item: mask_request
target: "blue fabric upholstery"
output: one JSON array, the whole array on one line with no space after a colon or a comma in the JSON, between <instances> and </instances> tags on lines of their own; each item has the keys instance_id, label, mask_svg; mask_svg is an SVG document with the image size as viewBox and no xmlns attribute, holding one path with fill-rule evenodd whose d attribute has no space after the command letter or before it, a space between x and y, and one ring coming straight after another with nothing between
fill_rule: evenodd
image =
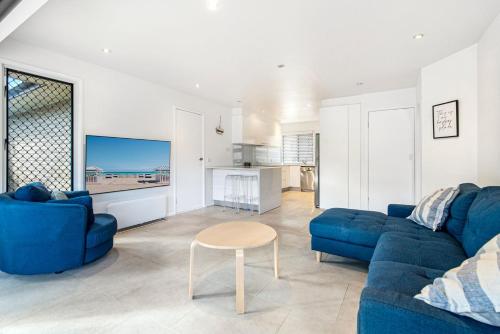
<instances>
[{"instance_id":1,"label":"blue fabric upholstery","mask_svg":"<svg viewBox=\"0 0 500 334\"><path fill-rule=\"evenodd\" d=\"M470 318L459 316L450 312L433 307L415 298L410 294L400 293L391 289L382 289L367 287L362 291L358 315L358 334L380 334L393 333L416 334L499 334L498 327L491 326L474 320Z\"/></svg>"},{"instance_id":2,"label":"blue fabric upholstery","mask_svg":"<svg viewBox=\"0 0 500 334\"><path fill-rule=\"evenodd\" d=\"M86 247L91 248L95 247L113 238L117 231L117 222L114 216L107 214L96 214L94 223L88 232L86 240Z\"/></svg>"},{"instance_id":3,"label":"blue fabric upholstery","mask_svg":"<svg viewBox=\"0 0 500 334\"><path fill-rule=\"evenodd\" d=\"M351 244L360 245L367 247L375 248L379 238L382 233L391 231L432 236L436 233L407 219L388 216L382 213L377 212L336 208L327 210L310 222L310 232L313 236L340 241Z\"/></svg>"},{"instance_id":4,"label":"blue fabric upholstery","mask_svg":"<svg viewBox=\"0 0 500 334\"><path fill-rule=\"evenodd\" d=\"M370 262L369 272L366 284L366 287L375 288L381 290L392 290L404 294L412 296L420 292L421 289L428 284L431 284L435 278L441 277L446 272L443 270L433 269L410 264L385 261Z\"/></svg>"},{"instance_id":5,"label":"blue fabric upholstery","mask_svg":"<svg viewBox=\"0 0 500 334\"><path fill-rule=\"evenodd\" d=\"M459 266L467 257L461 245L452 237L449 234L441 232L434 232L437 236L431 236L401 233L397 232L387 232L382 235L372 257L372 263L375 261L389 261L426 267L445 271L451 268Z\"/></svg>"},{"instance_id":6,"label":"blue fabric upholstery","mask_svg":"<svg viewBox=\"0 0 500 334\"><path fill-rule=\"evenodd\" d=\"M470 318L457 315L431 306L422 301L413 298L425 286L432 283L434 279L443 275L445 271L407 264L383 261L371 262L366 285L361 298L360 309L358 315L358 333L365 333L484 333L495 333L495 327L480 323Z\"/></svg>"},{"instance_id":7,"label":"blue fabric upholstery","mask_svg":"<svg viewBox=\"0 0 500 334\"><path fill-rule=\"evenodd\" d=\"M462 238L464 248L468 256L470 257L474 256L481 247L495 236L500 233L500 186L483 188L478 194L471 206L468 215L468 220L464 228Z\"/></svg>"},{"instance_id":8,"label":"blue fabric upholstery","mask_svg":"<svg viewBox=\"0 0 500 334\"><path fill-rule=\"evenodd\" d=\"M455 199L452 204L450 208L450 214L447 221L445 227L448 232L458 240L461 241L462 239L462 233L467 219L467 215L469 211L471 205L480 189L479 187L473 184L469 183L466 183L459 185L459 194Z\"/></svg>"},{"instance_id":9,"label":"blue fabric upholstery","mask_svg":"<svg viewBox=\"0 0 500 334\"><path fill-rule=\"evenodd\" d=\"M87 256L87 210L83 205L75 204L64 204L31 202L15 200L13 192L5 194L0 194L0 270L13 274L35 274L59 272L82 266ZM102 220L101 225L108 223L113 226L105 233L98 233L100 237L93 237L94 241L100 240L102 245L105 234L112 240L114 234L108 231L116 231L116 221L107 218ZM95 253L103 255L102 251Z\"/></svg>"},{"instance_id":10,"label":"blue fabric upholstery","mask_svg":"<svg viewBox=\"0 0 500 334\"><path fill-rule=\"evenodd\" d=\"M22 201L35 202L45 202L50 200L50 192L46 188L41 182L34 182L18 188L15 192L14 196L16 200Z\"/></svg>"},{"instance_id":11,"label":"blue fabric upholstery","mask_svg":"<svg viewBox=\"0 0 500 334\"><path fill-rule=\"evenodd\" d=\"M413 297L436 278L442 276L444 272L459 265L495 235L500 233L500 187L491 187L480 189L472 184L461 184L460 193L451 205L449 218L443 231L435 232L406 219L414 207L410 205L391 204L388 209L389 215L376 212L346 209L329 209L310 222L311 246L313 250L364 260L371 261L366 286L362 293L358 315L358 334L406 333L412 334L429 333L500 333L500 329L450 312L433 307Z\"/></svg>"},{"instance_id":12,"label":"blue fabric upholstery","mask_svg":"<svg viewBox=\"0 0 500 334\"><path fill-rule=\"evenodd\" d=\"M111 238L100 244L96 246L91 248L87 248L85 255L84 263L87 264L96 260L102 257L108 253L113 247L113 238Z\"/></svg>"},{"instance_id":13,"label":"blue fabric upholstery","mask_svg":"<svg viewBox=\"0 0 500 334\"><path fill-rule=\"evenodd\" d=\"M86 196L90 196L89 191L66 191L64 192L68 197L69 198L79 197Z\"/></svg>"},{"instance_id":14,"label":"blue fabric upholstery","mask_svg":"<svg viewBox=\"0 0 500 334\"><path fill-rule=\"evenodd\" d=\"M388 209L388 216L403 218L406 218L411 215L411 214L415 207L415 205L395 204L389 204Z\"/></svg>"},{"instance_id":15,"label":"blue fabric upholstery","mask_svg":"<svg viewBox=\"0 0 500 334\"><path fill-rule=\"evenodd\" d=\"M83 205L87 210L87 230L89 230L94 222L95 220L93 209L93 204L92 197L88 196L80 196L76 197L72 197L67 199L61 200L49 200L48 203L64 204L65 205L70 204L74 204Z\"/></svg>"},{"instance_id":16,"label":"blue fabric upholstery","mask_svg":"<svg viewBox=\"0 0 500 334\"><path fill-rule=\"evenodd\" d=\"M374 248L360 245L353 244L335 240L312 236L311 241L311 248L314 250L337 255L351 258L363 261L370 261L373 254Z\"/></svg>"}]
</instances>

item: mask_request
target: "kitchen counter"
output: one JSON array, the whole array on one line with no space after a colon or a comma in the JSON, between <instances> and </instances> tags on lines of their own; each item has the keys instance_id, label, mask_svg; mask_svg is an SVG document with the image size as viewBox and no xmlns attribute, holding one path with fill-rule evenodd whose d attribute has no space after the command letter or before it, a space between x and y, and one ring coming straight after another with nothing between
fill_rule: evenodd
<instances>
[{"instance_id":1,"label":"kitchen counter","mask_svg":"<svg viewBox=\"0 0 500 334\"><path fill-rule=\"evenodd\" d=\"M215 169L234 170L255 170L270 169L279 168L283 167L280 165L276 165L278 166L253 166L249 167L239 166L224 166L210 167L206 167L206 169Z\"/></svg>"},{"instance_id":2,"label":"kitchen counter","mask_svg":"<svg viewBox=\"0 0 500 334\"><path fill-rule=\"evenodd\" d=\"M235 207L237 206L244 209L255 210L260 214L281 206L282 183L281 166L255 166L249 167L221 166L219 167L207 167L205 176L206 184L206 205L213 205ZM256 176L251 183L245 183L240 187L232 187L230 179L225 178L229 175ZM244 197L251 192L253 198L246 198ZM233 198L240 198L239 203L234 202ZM233 195L233 191L238 192Z\"/></svg>"}]
</instances>

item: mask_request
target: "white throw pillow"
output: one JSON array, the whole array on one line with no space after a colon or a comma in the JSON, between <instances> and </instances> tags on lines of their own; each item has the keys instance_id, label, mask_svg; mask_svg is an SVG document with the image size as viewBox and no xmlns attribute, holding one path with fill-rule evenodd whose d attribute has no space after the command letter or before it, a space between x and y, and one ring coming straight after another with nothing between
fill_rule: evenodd
<instances>
[{"instance_id":1,"label":"white throw pillow","mask_svg":"<svg viewBox=\"0 0 500 334\"><path fill-rule=\"evenodd\" d=\"M434 231L439 230L445 222L448 216L451 204L459 192L459 188L451 188L440 189L430 195L423 198L413 211L411 215L407 218Z\"/></svg>"},{"instance_id":2,"label":"white throw pillow","mask_svg":"<svg viewBox=\"0 0 500 334\"><path fill-rule=\"evenodd\" d=\"M415 298L419 299L430 305L464 316L469 317L484 323L496 326L500 326L500 233L478 251L474 257L466 260L458 267L447 271L442 278L435 279L433 283L423 288L420 294L416 295Z\"/></svg>"},{"instance_id":3,"label":"white throw pillow","mask_svg":"<svg viewBox=\"0 0 500 334\"><path fill-rule=\"evenodd\" d=\"M51 192L51 199L54 200L67 200L68 198L68 197L64 192L57 190L55 190Z\"/></svg>"}]
</instances>

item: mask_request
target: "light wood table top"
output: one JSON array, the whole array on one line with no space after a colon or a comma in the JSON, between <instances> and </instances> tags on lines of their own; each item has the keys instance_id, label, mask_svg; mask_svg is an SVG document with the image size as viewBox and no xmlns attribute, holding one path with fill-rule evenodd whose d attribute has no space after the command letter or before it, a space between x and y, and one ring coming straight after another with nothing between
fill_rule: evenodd
<instances>
[{"instance_id":1,"label":"light wood table top","mask_svg":"<svg viewBox=\"0 0 500 334\"><path fill-rule=\"evenodd\" d=\"M273 228L264 224L256 222L240 221L233 221L212 226L198 233L195 239L200 245L208 248L223 249L247 249L261 247L271 242L277 238L277 233Z\"/></svg>"}]
</instances>

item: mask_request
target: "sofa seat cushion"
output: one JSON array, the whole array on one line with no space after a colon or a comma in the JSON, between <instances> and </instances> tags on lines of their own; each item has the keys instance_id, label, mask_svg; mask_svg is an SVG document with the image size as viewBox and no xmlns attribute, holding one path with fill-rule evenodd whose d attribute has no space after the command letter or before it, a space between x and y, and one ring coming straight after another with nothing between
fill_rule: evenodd
<instances>
[{"instance_id":1,"label":"sofa seat cushion","mask_svg":"<svg viewBox=\"0 0 500 334\"><path fill-rule=\"evenodd\" d=\"M498 328L431 306L413 297L424 287L443 275L446 271L397 262L379 261L371 262L366 286L361 295L360 306L358 317L358 333L362 334L369 333L396 333L415 334L426 333L455 334L498 333Z\"/></svg>"},{"instance_id":2,"label":"sofa seat cushion","mask_svg":"<svg viewBox=\"0 0 500 334\"><path fill-rule=\"evenodd\" d=\"M95 219L93 224L88 232L86 242L86 248L92 248L97 246L103 243L108 241L113 238L117 231L117 222L115 218L111 215L107 214L95 214Z\"/></svg>"},{"instance_id":3,"label":"sofa seat cushion","mask_svg":"<svg viewBox=\"0 0 500 334\"><path fill-rule=\"evenodd\" d=\"M445 271L436 269L428 268L410 264L387 261L377 261L370 264L366 286L369 287L382 290L389 290L413 297L420 292L422 288L429 284L432 284L434 279L442 276Z\"/></svg>"},{"instance_id":4,"label":"sofa seat cushion","mask_svg":"<svg viewBox=\"0 0 500 334\"><path fill-rule=\"evenodd\" d=\"M433 232L435 236L430 236L423 234L412 234L396 232L387 232L381 236L373 255L372 261L387 261L403 263L440 270L448 270L461 264L467 257L461 245L452 237L446 233L440 232Z\"/></svg>"},{"instance_id":5,"label":"sofa seat cushion","mask_svg":"<svg viewBox=\"0 0 500 334\"><path fill-rule=\"evenodd\" d=\"M377 212L349 209L336 208L327 210L317 217L312 220L310 224L310 231L311 235L323 238L341 241L373 248L377 245L379 238L382 233L391 231L402 232L410 234L427 235L431 236L436 233L407 219L396 217L392 217L382 213Z\"/></svg>"},{"instance_id":6,"label":"sofa seat cushion","mask_svg":"<svg viewBox=\"0 0 500 334\"><path fill-rule=\"evenodd\" d=\"M360 299L360 304L358 314L358 334L379 333L393 333L416 334L426 333L433 334L499 334L499 328L476 321L470 318L458 315L429 305L411 296L387 289L379 289L368 287L363 289Z\"/></svg>"}]
</instances>

